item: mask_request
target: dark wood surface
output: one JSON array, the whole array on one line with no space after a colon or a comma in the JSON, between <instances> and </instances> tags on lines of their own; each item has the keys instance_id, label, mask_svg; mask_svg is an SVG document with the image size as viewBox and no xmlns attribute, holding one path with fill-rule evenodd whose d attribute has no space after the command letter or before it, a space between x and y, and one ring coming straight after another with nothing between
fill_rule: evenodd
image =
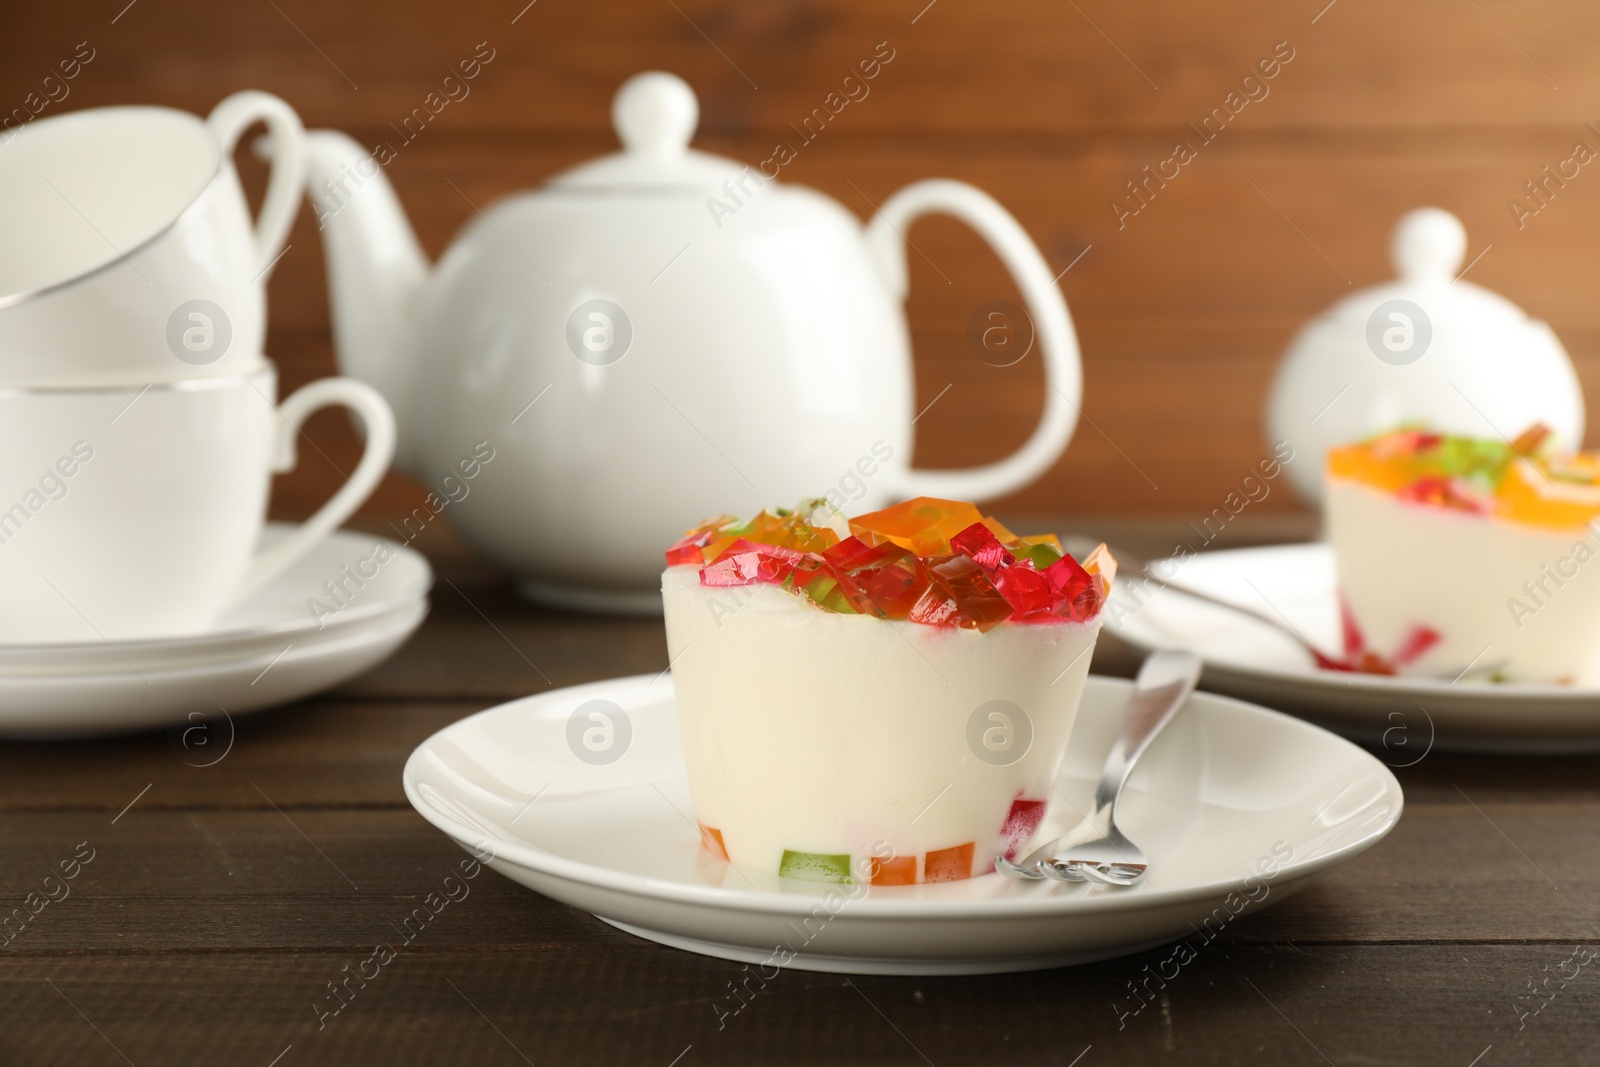
<instances>
[{"instance_id":1,"label":"dark wood surface","mask_svg":"<svg viewBox=\"0 0 1600 1067\"><path fill-rule=\"evenodd\" d=\"M340 691L236 721L233 749L215 767L190 767L162 733L70 744L0 743L0 914L20 905L85 841L94 852L62 900L48 904L0 953L0 1064L491 1064L934 1063L1146 1064L1586 1064L1600 1059L1600 976L1584 971L1544 1005L1529 992L1582 946L1600 944L1600 791L1597 758L1502 759L1434 754L1398 773L1408 794L1404 820L1386 841L1296 897L1232 925L1143 1011L1124 1019L1129 989L1160 951L1080 967L1013 976L911 979L787 972L720 1028L717 1011L739 966L643 942L487 872L323 1029L312 1004L454 868L462 853L405 804L399 770L414 745L453 720L509 698L556 686L665 667L660 622L563 615L518 602L501 579L463 556L440 526L423 542L443 574L428 623L398 656ZM1151 553L1176 532L1161 523L1090 524L1081 529ZM1264 521L1228 534L1231 544L1279 539L1307 529ZM1128 674L1135 658L1108 639L1095 654L1097 671Z\"/></svg>"}]
</instances>

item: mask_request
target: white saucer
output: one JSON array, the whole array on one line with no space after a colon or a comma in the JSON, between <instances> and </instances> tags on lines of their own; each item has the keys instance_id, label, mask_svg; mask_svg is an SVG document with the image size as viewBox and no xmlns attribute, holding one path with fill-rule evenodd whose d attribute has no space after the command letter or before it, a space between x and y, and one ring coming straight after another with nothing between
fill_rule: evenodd
<instances>
[{"instance_id":1,"label":"white saucer","mask_svg":"<svg viewBox=\"0 0 1600 1067\"><path fill-rule=\"evenodd\" d=\"M1107 626L1120 638L1143 651L1163 647L1190 648L1205 660L1204 684L1209 688L1291 710L1349 736L1384 747L1391 767L1417 763L1430 749L1515 753L1550 753L1600 750L1600 690L1550 684L1458 682L1319 671L1295 641L1269 626L1169 590L1156 591L1134 607L1125 585L1118 594L1128 611L1107 610ZM1336 572L1331 547L1321 543L1207 552L1173 564L1184 583L1221 598L1283 613L1310 641L1330 650L1340 647Z\"/></svg>"},{"instance_id":2,"label":"white saucer","mask_svg":"<svg viewBox=\"0 0 1600 1067\"><path fill-rule=\"evenodd\" d=\"M1363 750L1306 723L1230 699L1197 692L1136 769L1121 815L1123 827L1153 859L1147 880L1134 888L1015 882L995 873L961 882L901 887L829 886L736 869L701 847L684 774L670 677L636 676L559 690L489 709L445 728L416 749L403 770L406 795L423 817L506 876L641 937L683 949L758 965L773 960L776 949L796 953L787 965L807 970L888 974L970 974L1038 969L1115 957L1182 937L1205 937L1248 910L1276 902L1380 840L1400 818L1403 794L1389 770ZM1091 676L1043 836L1059 832L1088 801L1132 683ZM587 719L572 720L580 704L603 699L622 708L629 722L613 724L613 738L627 738L621 757L598 767L576 756ZM1274 862L1274 846L1284 861L1270 877L1250 875L1251 867Z\"/></svg>"},{"instance_id":3,"label":"white saucer","mask_svg":"<svg viewBox=\"0 0 1600 1067\"><path fill-rule=\"evenodd\" d=\"M0 647L0 737L65 737L146 729L190 721L193 712L230 715L290 702L342 683L386 659L412 634L425 617L432 572L423 556L388 539L354 532L338 532L264 589L225 614L212 629L198 635L111 643ZM386 562L361 564L381 542L394 554ZM329 582L345 582L342 608L323 586ZM343 570L346 566L374 572L359 585ZM266 544L282 536L288 528L271 524L263 538ZM314 597L332 613L314 615L308 603Z\"/></svg>"}]
</instances>

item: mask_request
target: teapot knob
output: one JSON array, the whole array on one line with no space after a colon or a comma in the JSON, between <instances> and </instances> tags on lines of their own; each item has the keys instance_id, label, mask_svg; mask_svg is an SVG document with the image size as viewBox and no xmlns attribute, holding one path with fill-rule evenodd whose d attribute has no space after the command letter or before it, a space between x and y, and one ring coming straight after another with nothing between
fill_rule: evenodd
<instances>
[{"instance_id":1,"label":"teapot knob","mask_svg":"<svg viewBox=\"0 0 1600 1067\"><path fill-rule=\"evenodd\" d=\"M1426 207L1411 211L1401 218L1394 232L1391 248L1393 261L1400 278L1409 281L1449 281L1460 268L1466 248L1466 234L1463 224L1451 213L1440 208Z\"/></svg>"},{"instance_id":2,"label":"teapot knob","mask_svg":"<svg viewBox=\"0 0 1600 1067\"><path fill-rule=\"evenodd\" d=\"M627 152L663 156L681 155L687 148L698 122L698 103L692 88L681 77L665 72L653 71L638 74L630 78L620 87L613 101L612 119L619 138Z\"/></svg>"}]
</instances>

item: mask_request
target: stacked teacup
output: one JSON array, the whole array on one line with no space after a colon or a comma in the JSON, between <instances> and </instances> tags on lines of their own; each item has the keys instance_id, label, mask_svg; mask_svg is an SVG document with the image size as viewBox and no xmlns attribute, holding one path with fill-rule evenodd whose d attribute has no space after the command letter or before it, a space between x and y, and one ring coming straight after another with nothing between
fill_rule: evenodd
<instances>
[{"instance_id":1,"label":"stacked teacup","mask_svg":"<svg viewBox=\"0 0 1600 1067\"><path fill-rule=\"evenodd\" d=\"M371 494L393 458L394 418L377 392L347 379L325 379L304 388L278 406L276 370L263 354L266 278L279 258L306 181L304 131L294 111L278 98L253 90L226 98L205 118L160 107L111 107L74 112L0 134L0 644L100 642L194 634L326 539ZM260 550L272 474L293 467L299 426L313 410L334 404L351 408L365 428L366 453L346 484L307 522ZM243 131L263 122L273 167L259 217L253 220L231 157Z\"/></svg>"}]
</instances>

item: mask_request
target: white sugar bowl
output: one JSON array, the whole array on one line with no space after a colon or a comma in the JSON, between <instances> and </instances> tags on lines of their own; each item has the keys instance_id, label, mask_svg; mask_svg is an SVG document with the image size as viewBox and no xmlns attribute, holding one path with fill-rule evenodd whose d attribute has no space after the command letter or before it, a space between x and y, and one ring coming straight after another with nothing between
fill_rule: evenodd
<instances>
[{"instance_id":1,"label":"white sugar bowl","mask_svg":"<svg viewBox=\"0 0 1600 1067\"><path fill-rule=\"evenodd\" d=\"M1398 221L1391 244L1398 279L1348 296L1303 327L1290 346L1276 374L1269 397L1267 427L1271 440L1289 442L1296 458L1288 466L1291 482L1307 502L1321 504L1323 458L1327 450L1411 421L1440 430L1469 436L1513 438L1536 421L1551 427L1561 447L1576 448L1582 444L1585 420L1583 398L1573 365L1551 329L1499 295L1459 278L1466 248L1466 231L1454 214L1432 207L1413 210Z\"/></svg>"}]
</instances>

